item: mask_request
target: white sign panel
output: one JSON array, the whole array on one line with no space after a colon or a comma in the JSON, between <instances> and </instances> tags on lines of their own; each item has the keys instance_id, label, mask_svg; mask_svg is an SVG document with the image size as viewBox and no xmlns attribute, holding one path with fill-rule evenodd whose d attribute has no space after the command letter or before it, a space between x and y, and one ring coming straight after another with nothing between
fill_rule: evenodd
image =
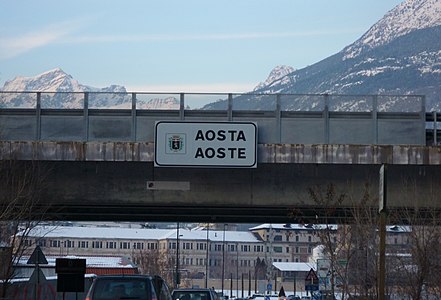
<instances>
[{"instance_id":1,"label":"white sign panel","mask_svg":"<svg viewBox=\"0 0 441 300\"><path fill-rule=\"evenodd\" d=\"M257 165L257 125L252 122L192 122L170 121L158 121L155 125L155 166L164 167L186 166L191 167L220 167L255 168Z\"/></svg>"}]
</instances>

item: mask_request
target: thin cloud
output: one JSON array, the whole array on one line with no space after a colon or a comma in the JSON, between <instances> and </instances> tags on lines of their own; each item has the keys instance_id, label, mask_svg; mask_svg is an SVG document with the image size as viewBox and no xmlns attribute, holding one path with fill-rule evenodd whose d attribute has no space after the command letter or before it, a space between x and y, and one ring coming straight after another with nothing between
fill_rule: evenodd
<instances>
[{"instance_id":1,"label":"thin cloud","mask_svg":"<svg viewBox=\"0 0 441 300\"><path fill-rule=\"evenodd\" d=\"M0 59L7 59L15 57L32 50L41 47L54 43L65 37L76 30L81 26L79 21L70 21L68 22L62 22L57 24L53 24L44 28L26 33L21 36L5 37L0 38Z\"/></svg>"},{"instance_id":2,"label":"thin cloud","mask_svg":"<svg viewBox=\"0 0 441 300\"><path fill-rule=\"evenodd\" d=\"M148 85L150 84L142 85L126 85L126 89L131 92L141 92L145 91L177 93L181 92L190 93L243 93L251 91L258 84L254 83L207 83L205 84L168 84Z\"/></svg>"},{"instance_id":3,"label":"thin cloud","mask_svg":"<svg viewBox=\"0 0 441 300\"><path fill-rule=\"evenodd\" d=\"M81 43L103 43L126 42L164 41L201 41L224 40L242 40L278 38L303 37L308 36L315 36L334 35L358 33L362 30L353 29L345 29L341 30L309 31L295 32L267 32L245 33L221 34L223 33L215 34L162 34L140 35L110 35L90 36L68 37L59 42L66 43L70 43L74 44Z\"/></svg>"}]
</instances>

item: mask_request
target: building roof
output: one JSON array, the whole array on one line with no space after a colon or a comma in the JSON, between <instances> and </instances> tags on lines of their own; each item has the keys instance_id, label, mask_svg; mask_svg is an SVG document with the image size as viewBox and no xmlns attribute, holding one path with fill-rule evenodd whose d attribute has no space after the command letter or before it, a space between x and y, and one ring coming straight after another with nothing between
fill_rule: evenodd
<instances>
[{"instance_id":1,"label":"building roof","mask_svg":"<svg viewBox=\"0 0 441 300\"><path fill-rule=\"evenodd\" d=\"M130 258L117 256L113 257L89 256L66 256L46 256L48 264L46 265L41 265L39 266L55 267L57 258L78 259L86 259L86 268L111 268L115 269L116 268L120 269L125 268L125 269L138 268L131 262ZM20 259L17 265L26 265L29 258L28 256L24 256L20 258Z\"/></svg>"},{"instance_id":2,"label":"building roof","mask_svg":"<svg viewBox=\"0 0 441 300\"><path fill-rule=\"evenodd\" d=\"M266 223L251 228L248 230L253 231L264 229L283 230L317 230L324 229L328 227L332 230L336 230L339 226L335 224L272 224ZM398 232L396 233L405 232L412 232L412 226L398 225L390 225L386 227L387 232Z\"/></svg>"},{"instance_id":3,"label":"building roof","mask_svg":"<svg viewBox=\"0 0 441 300\"><path fill-rule=\"evenodd\" d=\"M92 227L70 226L37 226L29 232L28 236L34 236L52 238L89 238L112 239L152 239L162 239L171 231L168 229L152 229L130 228L106 227Z\"/></svg>"},{"instance_id":4,"label":"building roof","mask_svg":"<svg viewBox=\"0 0 441 300\"><path fill-rule=\"evenodd\" d=\"M83 239L132 240L175 240L177 236L177 228L169 229L133 228L109 227L57 226L35 226L27 236L30 237L39 237L67 239L72 238L78 239L85 238ZM207 241L207 232L209 242L224 242L232 243L236 242L247 243L257 243L261 240L252 232L263 229L286 230L319 230L328 226L333 230L337 230L337 225L324 225L316 224L312 225L294 224L263 224L251 228L247 231L200 230L191 230L184 228L179 228L179 238L183 240L192 240ZM407 226L387 226L387 232L407 232L411 231L411 227Z\"/></svg>"},{"instance_id":5,"label":"building roof","mask_svg":"<svg viewBox=\"0 0 441 300\"><path fill-rule=\"evenodd\" d=\"M299 262L273 262L273 266L279 270L282 271L291 271L302 272L306 272L310 271L311 268L315 270L315 264L311 263Z\"/></svg>"},{"instance_id":6,"label":"building roof","mask_svg":"<svg viewBox=\"0 0 441 300\"><path fill-rule=\"evenodd\" d=\"M157 240L170 239L175 240L177 236L177 229L150 229L146 228L92 227L70 226L35 226L27 236L30 237L62 238L106 239L137 240ZM228 231L208 230L208 239L212 242L221 242L225 239L226 242L239 242L246 243L259 242L259 240L253 233L244 231ZM191 230L179 228L179 238L183 240L194 240L207 241L207 230Z\"/></svg>"},{"instance_id":7,"label":"building roof","mask_svg":"<svg viewBox=\"0 0 441 300\"><path fill-rule=\"evenodd\" d=\"M286 224L272 224L266 223L251 228L248 230L252 231L264 229L283 230L315 230L324 229L328 227L333 230L336 230L338 226L334 224L327 224L329 225L323 224L290 224L292 223Z\"/></svg>"}]
</instances>

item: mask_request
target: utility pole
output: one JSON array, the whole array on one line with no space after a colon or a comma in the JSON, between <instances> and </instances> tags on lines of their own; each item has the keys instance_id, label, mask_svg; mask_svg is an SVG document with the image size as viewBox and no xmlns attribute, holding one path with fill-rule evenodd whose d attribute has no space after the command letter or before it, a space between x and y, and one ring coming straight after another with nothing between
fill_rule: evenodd
<instances>
[{"instance_id":1,"label":"utility pole","mask_svg":"<svg viewBox=\"0 0 441 300\"><path fill-rule=\"evenodd\" d=\"M179 288L180 282L179 265L179 222L177 222L177 228L176 245L176 288Z\"/></svg>"},{"instance_id":2,"label":"utility pole","mask_svg":"<svg viewBox=\"0 0 441 300\"><path fill-rule=\"evenodd\" d=\"M386 233L387 204L387 165L383 164L380 169L379 176L379 210L380 226L379 230L380 236L379 253L378 288L378 292L379 300L385 300L385 255Z\"/></svg>"},{"instance_id":3,"label":"utility pole","mask_svg":"<svg viewBox=\"0 0 441 300\"><path fill-rule=\"evenodd\" d=\"M224 224L223 231L223 236L222 253L222 280L221 285L222 291L222 295L223 297L224 289L224 284L225 266L225 235L226 225L228 224Z\"/></svg>"},{"instance_id":4,"label":"utility pole","mask_svg":"<svg viewBox=\"0 0 441 300\"><path fill-rule=\"evenodd\" d=\"M209 264L209 231L210 223L207 223L207 227L206 244L206 266L205 283L205 288L208 288Z\"/></svg>"}]
</instances>

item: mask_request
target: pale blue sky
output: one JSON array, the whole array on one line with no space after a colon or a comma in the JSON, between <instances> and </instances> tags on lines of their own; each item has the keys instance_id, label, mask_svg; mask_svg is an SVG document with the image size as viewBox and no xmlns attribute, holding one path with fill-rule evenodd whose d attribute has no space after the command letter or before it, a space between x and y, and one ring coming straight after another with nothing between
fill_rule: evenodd
<instances>
[{"instance_id":1,"label":"pale blue sky","mask_svg":"<svg viewBox=\"0 0 441 300\"><path fill-rule=\"evenodd\" d=\"M272 68L278 65L289 65L298 69L319 61L339 51L357 39L402 0L227 0L221 1L199 0L117 1L79 0L71 1L49 0L30 1L18 0L0 0L0 86L17 76L32 76L59 67L83 84L104 88L112 84L124 85L130 91L217 92L243 92L252 90L259 82L265 80Z\"/></svg>"}]
</instances>

